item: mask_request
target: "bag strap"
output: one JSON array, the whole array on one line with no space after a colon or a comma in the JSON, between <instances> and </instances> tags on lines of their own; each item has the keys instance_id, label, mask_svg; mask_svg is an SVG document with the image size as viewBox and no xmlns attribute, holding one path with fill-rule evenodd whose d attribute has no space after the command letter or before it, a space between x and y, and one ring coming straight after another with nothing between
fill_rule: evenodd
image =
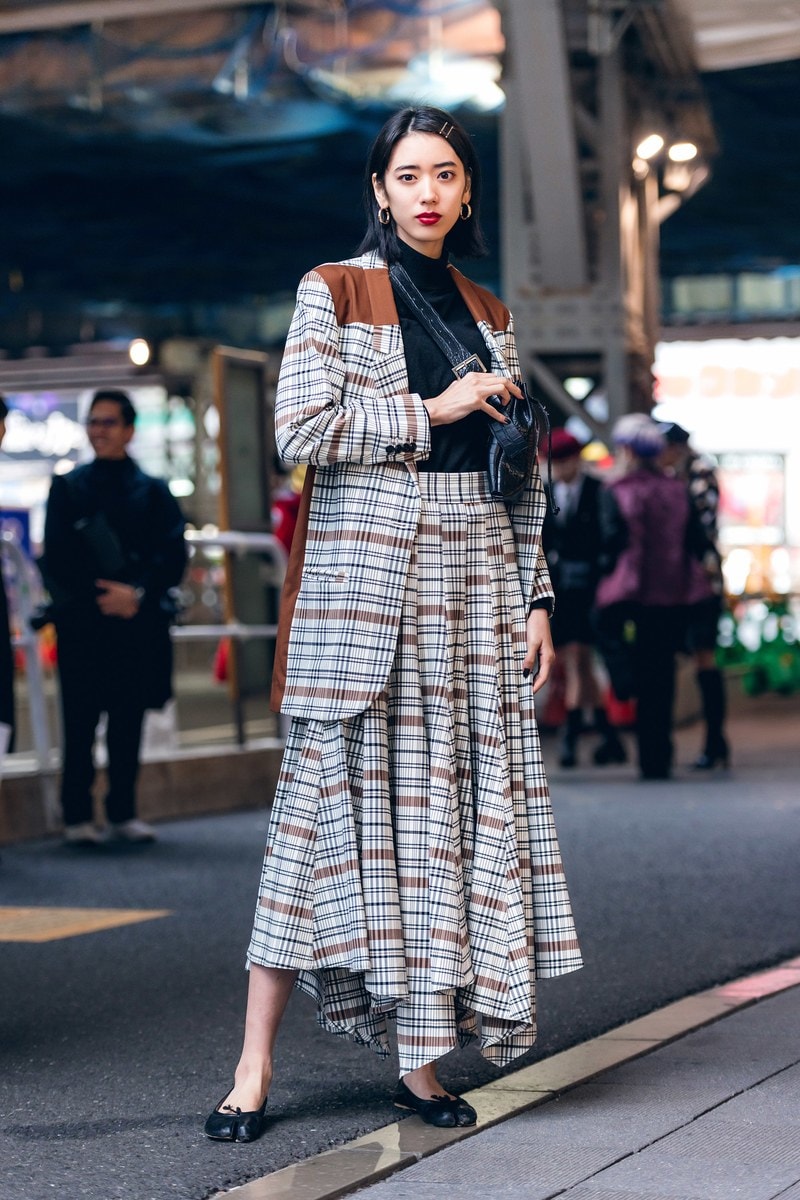
<instances>
[{"instance_id":1,"label":"bag strap","mask_svg":"<svg viewBox=\"0 0 800 1200\"><path fill-rule=\"evenodd\" d=\"M486 371L477 354L471 354L452 333L413 282L404 267L396 262L389 269L390 278L401 296L442 351L449 362L456 378L462 378L472 371ZM512 456L524 452L527 446L527 439L511 421L500 422L487 418L493 435L503 451ZM498 412L502 408L497 402Z\"/></svg>"},{"instance_id":2,"label":"bag strap","mask_svg":"<svg viewBox=\"0 0 800 1200\"><path fill-rule=\"evenodd\" d=\"M477 354L471 354L453 334L433 307L415 285L402 264L396 263L389 268L391 281L403 299L442 351L450 364L456 378L461 378L472 371L486 371Z\"/></svg>"},{"instance_id":3,"label":"bag strap","mask_svg":"<svg viewBox=\"0 0 800 1200\"><path fill-rule=\"evenodd\" d=\"M473 371L486 371L478 355L471 354L453 334L430 303L425 298L400 263L394 263L389 268L390 279L394 287L446 357L456 378L461 378ZM527 451L528 438L509 420L504 423L487 418L491 432L502 451L512 458ZM551 478L550 464L551 457L549 413L539 401L533 401L544 417L547 433L547 452L548 474ZM551 492L550 503L554 516L559 511Z\"/></svg>"}]
</instances>

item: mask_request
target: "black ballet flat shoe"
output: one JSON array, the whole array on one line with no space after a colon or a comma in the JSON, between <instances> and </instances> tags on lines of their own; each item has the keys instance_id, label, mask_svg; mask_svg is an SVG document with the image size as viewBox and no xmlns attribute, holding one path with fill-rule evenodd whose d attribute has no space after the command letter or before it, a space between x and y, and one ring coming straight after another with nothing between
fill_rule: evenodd
<instances>
[{"instance_id":1,"label":"black ballet flat shoe","mask_svg":"<svg viewBox=\"0 0 800 1200\"><path fill-rule=\"evenodd\" d=\"M224 1101L230 1094L230 1090L207 1118L204 1128L205 1135L210 1139L234 1142L251 1142L257 1140L264 1131L267 1097L258 1110L244 1112L239 1108L224 1108Z\"/></svg>"},{"instance_id":2,"label":"black ballet flat shoe","mask_svg":"<svg viewBox=\"0 0 800 1200\"><path fill-rule=\"evenodd\" d=\"M415 1112L425 1123L442 1128L465 1127L474 1125L477 1120L477 1112L462 1097L451 1098L445 1095L424 1099L417 1097L401 1080L393 1100L394 1107Z\"/></svg>"}]
</instances>

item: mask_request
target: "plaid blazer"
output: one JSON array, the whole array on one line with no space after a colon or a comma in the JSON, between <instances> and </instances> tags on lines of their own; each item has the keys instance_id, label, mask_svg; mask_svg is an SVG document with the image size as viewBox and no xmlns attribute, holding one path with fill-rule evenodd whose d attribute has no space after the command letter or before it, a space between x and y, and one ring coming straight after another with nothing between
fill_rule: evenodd
<instances>
[{"instance_id":1,"label":"plaid blazer","mask_svg":"<svg viewBox=\"0 0 800 1200\"><path fill-rule=\"evenodd\" d=\"M305 501L308 534L295 538L282 600L272 698L273 706L289 716L336 721L365 710L385 688L395 652L404 588L421 508L416 463L430 454L430 424L421 396L410 393L399 319L385 262L373 253L358 258L316 267L301 280L278 381L275 417L277 449L284 461L312 465ZM523 593L529 600L554 598L540 541L545 501L537 467L523 498L510 507ZM451 268L455 281L487 344L493 372L517 379L521 376L510 313L494 296Z\"/></svg>"}]
</instances>

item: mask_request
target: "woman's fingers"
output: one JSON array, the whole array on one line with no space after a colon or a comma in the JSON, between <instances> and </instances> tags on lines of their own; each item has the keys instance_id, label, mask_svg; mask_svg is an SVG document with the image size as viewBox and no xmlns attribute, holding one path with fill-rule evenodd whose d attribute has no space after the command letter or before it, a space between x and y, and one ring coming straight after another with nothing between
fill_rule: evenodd
<instances>
[{"instance_id":1,"label":"woman's fingers","mask_svg":"<svg viewBox=\"0 0 800 1200\"><path fill-rule=\"evenodd\" d=\"M484 385L481 389L481 393L477 406L487 412L492 418L505 423L508 419L503 410L510 402L513 396L520 396L522 391L511 381L501 377L482 377L481 381ZM487 394L483 394L486 388L490 389Z\"/></svg>"},{"instance_id":2,"label":"woman's fingers","mask_svg":"<svg viewBox=\"0 0 800 1200\"><path fill-rule=\"evenodd\" d=\"M478 408L484 408L488 415L504 424L508 419L502 409L509 403L510 397L492 395L483 402L478 404Z\"/></svg>"},{"instance_id":3,"label":"woman's fingers","mask_svg":"<svg viewBox=\"0 0 800 1200\"><path fill-rule=\"evenodd\" d=\"M555 652L552 641L548 610L536 608L529 613L526 624L527 642L527 652L522 663L526 678L533 674L533 691L535 695L548 680L555 658Z\"/></svg>"},{"instance_id":4,"label":"woman's fingers","mask_svg":"<svg viewBox=\"0 0 800 1200\"><path fill-rule=\"evenodd\" d=\"M501 422L506 420L503 410L513 396L521 396L521 390L509 379L489 373L471 372L461 378L454 381L443 393L425 402L432 424L449 423L460 419L476 409Z\"/></svg>"},{"instance_id":5,"label":"woman's fingers","mask_svg":"<svg viewBox=\"0 0 800 1200\"><path fill-rule=\"evenodd\" d=\"M521 396L521 391L513 381L504 377L486 374L471 373L466 379L474 381L479 393L485 398L492 397L499 398L504 404L509 402L512 396Z\"/></svg>"},{"instance_id":6,"label":"woman's fingers","mask_svg":"<svg viewBox=\"0 0 800 1200\"><path fill-rule=\"evenodd\" d=\"M551 648L549 651L546 647L542 647L539 652L539 668L533 683L533 693L536 694L544 685L548 681L555 659L555 655Z\"/></svg>"}]
</instances>

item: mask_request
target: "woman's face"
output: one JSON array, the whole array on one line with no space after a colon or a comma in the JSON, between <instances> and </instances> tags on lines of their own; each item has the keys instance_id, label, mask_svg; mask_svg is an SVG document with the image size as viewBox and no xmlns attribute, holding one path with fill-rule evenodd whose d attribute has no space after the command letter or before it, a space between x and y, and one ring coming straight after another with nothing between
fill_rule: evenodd
<instances>
[{"instance_id":1,"label":"woman's face","mask_svg":"<svg viewBox=\"0 0 800 1200\"><path fill-rule=\"evenodd\" d=\"M437 259L441 255L445 237L459 219L462 203L469 203L470 181L463 164L446 139L434 134L411 132L396 143L382 183L374 174L372 181L379 208L388 207L395 222L399 239L426 256Z\"/></svg>"}]
</instances>

